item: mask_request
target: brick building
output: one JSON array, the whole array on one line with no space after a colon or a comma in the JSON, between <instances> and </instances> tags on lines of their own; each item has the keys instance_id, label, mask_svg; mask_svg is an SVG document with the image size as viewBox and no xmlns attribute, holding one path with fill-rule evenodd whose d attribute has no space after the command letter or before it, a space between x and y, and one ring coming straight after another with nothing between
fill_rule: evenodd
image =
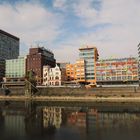
<instances>
[{"instance_id":1,"label":"brick building","mask_svg":"<svg viewBox=\"0 0 140 140\"><path fill-rule=\"evenodd\" d=\"M41 85L43 81L43 66L45 65L49 65L51 67L55 67L56 61L54 57L53 51L52 53L50 50L46 49L43 47L37 47L35 48L30 48L29 53L27 56L26 65L26 72L31 70L35 73L37 82L37 85Z\"/></svg>"}]
</instances>

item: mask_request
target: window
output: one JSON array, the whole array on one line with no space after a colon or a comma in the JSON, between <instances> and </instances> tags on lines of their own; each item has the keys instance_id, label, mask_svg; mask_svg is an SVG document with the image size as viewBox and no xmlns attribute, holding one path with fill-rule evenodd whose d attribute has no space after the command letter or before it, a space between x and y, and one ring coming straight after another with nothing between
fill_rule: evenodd
<instances>
[{"instance_id":1,"label":"window","mask_svg":"<svg viewBox=\"0 0 140 140\"><path fill-rule=\"evenodd\" d=\"M55 86L59 86L59 82L55 82Z\"/></svg>"},{"instance_id":2,"label":"window","mask_svg":"<svg viewBox=\"0 0 140 140\"><path fill-rule=\"evenodd\" d=\"M54 78L57 80L59 80L59 77L57 76Z\"/></svg>"}]
</instances>

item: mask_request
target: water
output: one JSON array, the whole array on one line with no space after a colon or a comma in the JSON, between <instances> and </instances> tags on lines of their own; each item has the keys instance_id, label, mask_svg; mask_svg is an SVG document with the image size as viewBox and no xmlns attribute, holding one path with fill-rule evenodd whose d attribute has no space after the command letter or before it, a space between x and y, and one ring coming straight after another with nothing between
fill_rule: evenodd
<instances>
[{"instance_id":1,"label":"water","mask_svg":"<svg viewBox=\"0 0 140 140\"><path fill-rule=\"evenodd\" d=\"M136 104L116 103L86 103L66 103L30 102L27 101L23 102L11 102L5 101L0 103L0 140L140 140L140 104L134 103Z\"/></svg>"}]
</instances>

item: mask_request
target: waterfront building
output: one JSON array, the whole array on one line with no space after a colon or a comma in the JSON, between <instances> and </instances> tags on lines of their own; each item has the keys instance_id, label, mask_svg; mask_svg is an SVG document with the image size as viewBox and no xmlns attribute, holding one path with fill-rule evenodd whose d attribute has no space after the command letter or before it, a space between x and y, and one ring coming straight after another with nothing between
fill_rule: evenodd
<instances>
[{"instance_id":1,"label":"waterfront building","mask_svg":"<svg viewBox=\"0 0 140 140\"><path fill-rule=\"evenodd\" d=\"M67 81L75 81L76 79L76 64L67 64L66 67L66 71Z\"/></svg>"},{"instance_id":2,"label":"waterfront building","mask_svg":"<svg viewBox=\"0 0 140 140\"><path fill-rule=\"evenodd\" d=\"M35 73L37 81L37 85L41 85L43 82L43 66L45 65L49 65L51 67L55 67L56 60L55 60L53 52L49 50L44 48L45 47L37 47L35 48L30 48L29 53L27 56L26 68L26 72L31 70Z\"/></svg>"},{"instance_id":3,"label":"waterfront building","mask_svg":"<svg viewBox=\"0 0 140 140\"><path fill-rule=\"evenodd\" d=\"M66 73L65 69L61 68L60 70L60 68L57 64L54 68L52 68L49 66L43 66L43 85L50 86L59 86L63 85L66 79Z\"/></svg>"},{"instance_id":4,"label":"waterfront building","mask_svg":"<svg viewBox=\"0 0 140 140\"><path fill-rule=\"evenodd\" d=\"M76 61L76 79L78 83L85 83L86 79L85 78L85 60L84 59L80 59Z\"/></svg>"},{"instance_id":5,"label":"waterfront building","mask_svg":"<svg viewBox=\"0 0 140 140\"><path fill-rule=\"evenodd\" d=\"M79 52L80 50L79 55L80 59L84 59L85 63L85 82L88 83L92 84L96 84L96 62L98 59L98 52L96 47L88 46L84 46L86 47L79 48Z\"/></svg>"},{"instance_id":6,"label":"waterfront building","mask_svg":"<svg viewBox=\"0 0 140 140\"><path fill-rule=\"evenodd\" d=\"M67 64L66 66L66 70L67 80L70 81L75 81L79 83L86 84L96 84L96 62L98 58L98 52L96 47L95 47L85 46L87 47L79 48L80 53L79 51L79 60L77 60L75 64Z\"/></svg>"},{"instance_id":7,"label":"waterfront building","mask_svg":"<svg viewBox=\"0 0 140 140\"><path fill-rule=\"evenodd\" d=\"M0 59L0 82L1 82L5 74L5 60L4 59Z\"/></svg>"},{"instance_id":8,"label":"waterfront building","mask_svg":"<svg viewBox=\"0 0 140 140\"><path fill-rule=\"evenodd\" d=\"M140 42L138 45L138 71L139 83L139 87L140 85Z\"/></svg>"},{"instance_id":9,"label":"waterfront building","mask_svg":"<svg viewBox=\"0 0 140 140\"><path fill-rule=\"evenodd\" d=\"M26 67L26 58L24 57L19 56L17 59L14 59L6 60L6 70L5 77L6 79L4 80L9 81L21 81L22 79L22 82L25 78L25 75L26 71L25 73Z\"/></svg>"},{"instance_id":10,"label":"waterfront building","mask_svg":"<svg viewBox=\"0 0 140 140\"><path fill-rule=\"evenodd\" d=\"M121 58L100 60L96 63L97 84L102 85L114 85L131 84L138 84L138 62L137 58L133 58L129 57L131 58Z\"/></svg>"},{"instance_id":11,"label":"waterfront building","mask_svg":"<svg viewBox=\"0 0 140 140\"><path fill-rule=\"evenodd\" d=\"M77 60L75 64L67 64L66 67L66 71L67 81L74 81L80 83L85 83L85 60L84 59L81 59Z\"/></svg>"},{"instance_id":12,"label":"waterfront building","mask_svg":"<svg viewBox=\"0 0 140 140\"><path fill-rule=\"evenodd\" d=\"M19 38L2 30L0 30L0 81L1 83L3 76L4 78L5 72L5 60L10 59L16 59L19 55Z\"/></svg>"}]
</instances>

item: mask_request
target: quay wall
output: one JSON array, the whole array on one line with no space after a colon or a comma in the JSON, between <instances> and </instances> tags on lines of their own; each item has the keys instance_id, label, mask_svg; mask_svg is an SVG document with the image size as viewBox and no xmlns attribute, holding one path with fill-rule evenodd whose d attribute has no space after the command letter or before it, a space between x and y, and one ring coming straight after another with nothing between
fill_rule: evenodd
<instances>
[{"instance_id":1,"label":"quay wall","mask_svg":"<svg viewBox=\"0 0 140 140\"><path fill-rule=\"evenodd\" d=\"M107 87L93 88L89 89L83 88L76 88L60 87L46 87L48 88L42 87L44 88L37 88L39 89L39 93L36 95L47 96L78 96L140 96L140 88L138 87ZM23 87L15 87L13 88L9 88L10 92L9 96L10 95L24 95L25 91L25 88ZM0 95L5 95L5 91L4 89L0 89Z\"/></svg>"}]
</instances>

